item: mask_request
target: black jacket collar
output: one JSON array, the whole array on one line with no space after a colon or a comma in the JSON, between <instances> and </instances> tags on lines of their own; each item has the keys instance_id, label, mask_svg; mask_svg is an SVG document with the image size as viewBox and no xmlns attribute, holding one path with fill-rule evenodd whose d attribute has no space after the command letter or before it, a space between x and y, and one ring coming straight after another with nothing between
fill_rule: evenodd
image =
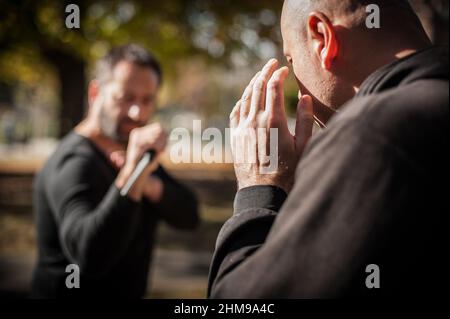
<instances>
[{"instance_id":1,"label":"black jacket collar","mask_svg":"<svg viewBox=\"0 0 450 319\"><path fill-rule=\"evenodd\" d=\"M356 96L364 96L390 89L395 87L413 82L419 79L444 79L448 80L448 47L440 47L434 46L415 53L411 55L382 67L370 75L362 84Z\"/></svg>"}]
</instances>

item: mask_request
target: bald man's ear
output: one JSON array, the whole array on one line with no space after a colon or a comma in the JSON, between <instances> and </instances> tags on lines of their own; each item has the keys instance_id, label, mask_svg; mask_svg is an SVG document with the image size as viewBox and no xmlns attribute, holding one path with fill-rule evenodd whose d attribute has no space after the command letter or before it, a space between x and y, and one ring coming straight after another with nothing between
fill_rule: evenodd
<instances>
[{"instance_id":1,"label":"bald man's ear","mask_svg":"<svg viewBox=\"0 0 450 319\"><path fill-rule=\"evenodd\" d=\"M326 15L320 12L311 12L308 17L308 32L313 48L315 54L320 61L323 69L330 70L333 62L336 58L338 53L338 43L334 27L331 22Z\"/></svg>"}]
</instances>

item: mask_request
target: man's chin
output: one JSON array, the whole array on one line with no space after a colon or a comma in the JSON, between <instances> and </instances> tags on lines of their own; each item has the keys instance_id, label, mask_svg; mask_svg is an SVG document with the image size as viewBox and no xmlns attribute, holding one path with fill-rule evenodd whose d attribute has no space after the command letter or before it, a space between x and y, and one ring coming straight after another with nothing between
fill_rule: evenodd
<instances>
[{"instance_id":1,"label":"man's chin","mask_svg":"<svg viewBox=\"0 0 450 319\"><path fill-rule=\"evenodd\" d=\"M141 127L143 127L135 124L132 125L128 124L121 124L119 127L118 133L122 135L129 135L131 132L132 131L137 128Z\"/></svg>"}]
</instances>

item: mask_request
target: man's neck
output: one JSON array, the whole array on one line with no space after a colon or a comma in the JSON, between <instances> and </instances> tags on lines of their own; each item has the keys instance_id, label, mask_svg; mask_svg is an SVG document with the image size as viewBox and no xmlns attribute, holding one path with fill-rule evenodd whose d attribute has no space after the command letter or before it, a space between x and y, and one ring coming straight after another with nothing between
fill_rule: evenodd
<instances>
[{"instance_id":1,"label":"man's neck","mask_svg":"<svg viewBox=\"0 0 450 319\"><path fill-rule=\"evenodd\" d=\"M430 46L432 43L424 41L413 46L392 51L391 50L391 54L387 54L379 57L375 63L371 65L372 66L367 65L367 77L358 81L357 85L354 85L353 88L356 95L365 79L378 69L382 67L398 60L403 59L413 54ZM317 105L316 106L317 102L314 107L314 114L319 126L324 127L326 124L338 111L328 106L321 104Z\"/></svg>"},{"instance_id":2,"label":"man's neck","mask_svg":"<svg viewBox=\"0 0 450 319\"><path fill-rule=\"evenodd\" d=\"M338 112L329 107L320 103L318 105L317 102L314 105L314 115L316 123L322 128L324 128L325 127L327 122L331 119L331 117L337 113Z\"/></svg>"}]
</instances>

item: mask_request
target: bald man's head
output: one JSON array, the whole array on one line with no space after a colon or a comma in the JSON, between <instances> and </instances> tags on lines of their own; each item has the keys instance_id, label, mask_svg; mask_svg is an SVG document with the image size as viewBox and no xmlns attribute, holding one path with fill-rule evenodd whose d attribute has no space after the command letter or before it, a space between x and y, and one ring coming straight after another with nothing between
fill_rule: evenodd
<instances>
[{"instance_id":1,"label":"bald man's head","mask_svg":"<svg viewBox=\"0 0 450 319\"><path fill-rule=\"evenodd\" d=\"M315 102L316 110L326 107L336 109L354 96L359 86L369 74L381 66L398 58L398 54L429 45L429 41L418 19L407 0L285 0L281 20L281 27L285 56L292 65L302 94L310 94ZM369 4L376 4L379 9L381 29L368 28L366 22L369 13L365 10Z\"/></svg>"},{"instance_id":2,"label":"bald man's head","mask_svg":"<svg viewBox=\"0 0 450 319\"><path fill-rule=\"evenodd\" d=\"M318 11L325 13L328 17L342 20L347 22L349 26L360 26L364 24L366 16L366 8L368 5L375 4L384 9L389 7L394 8L412 13L414 12L408 1L409 0L285 0L283 12L288 14L288 19L306 19L311 12Z\"/></svg>"}]
</instances>

